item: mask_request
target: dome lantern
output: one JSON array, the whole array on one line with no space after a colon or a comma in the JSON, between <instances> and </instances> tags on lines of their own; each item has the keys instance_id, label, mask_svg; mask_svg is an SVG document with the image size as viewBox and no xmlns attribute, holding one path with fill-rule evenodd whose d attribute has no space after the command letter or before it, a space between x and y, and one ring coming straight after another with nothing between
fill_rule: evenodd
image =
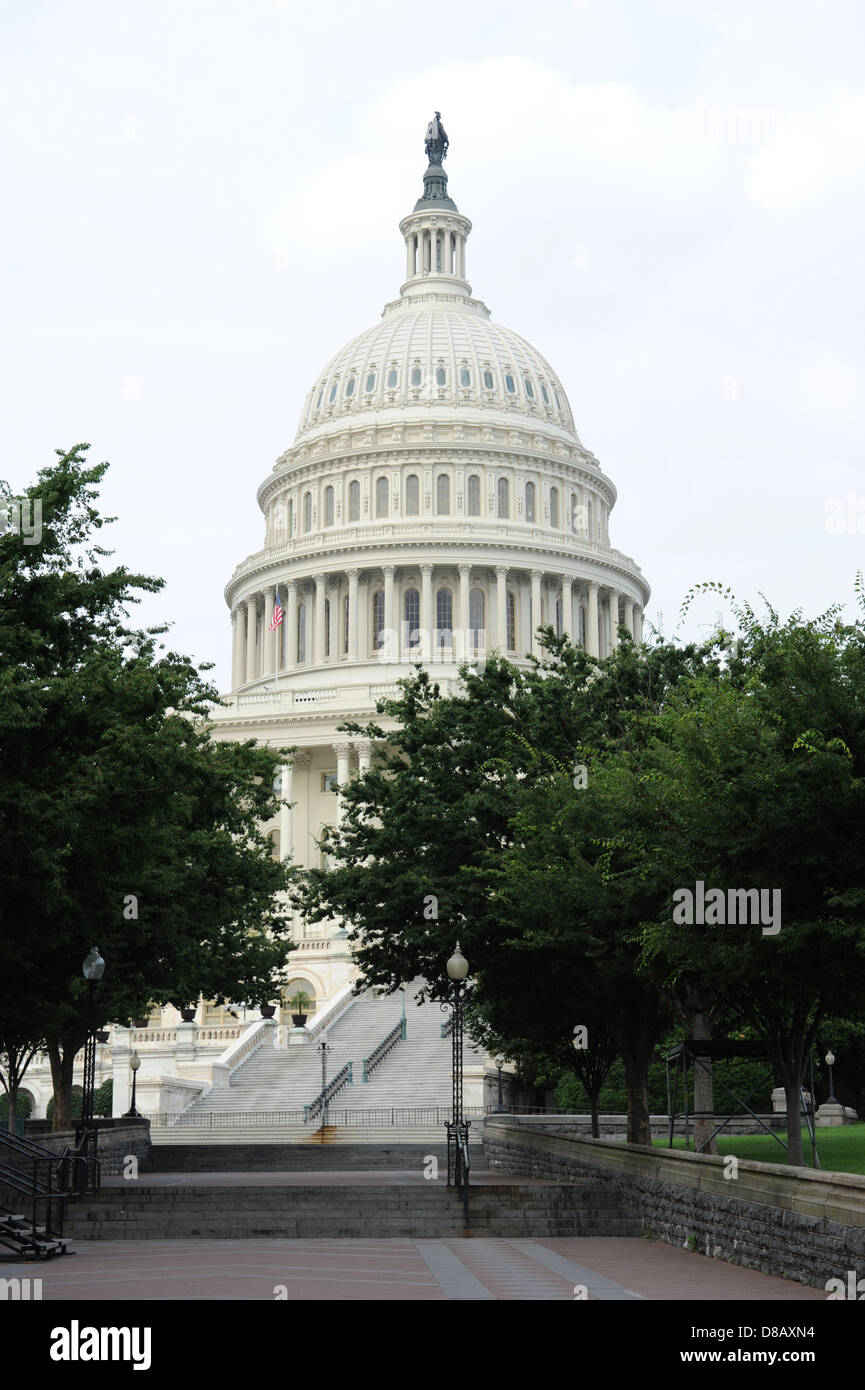
<instances>
[{"instance_id":1,"label":"dome lantern","mask_svg":"<svg viewBox=\"0 0 865 1390\"><path fill-rule=\"evenodd\" d=\"M447 176L442 166L449 143L438 113L427 127L426 148L429 164L424 176L424 190L411 213L399 224L406 243L406 280L400 291L402 297L441 295L471 297L471 287L465 279L465 243L472 224L459 210L447 191Z\"/></svg>"}]
</instances>

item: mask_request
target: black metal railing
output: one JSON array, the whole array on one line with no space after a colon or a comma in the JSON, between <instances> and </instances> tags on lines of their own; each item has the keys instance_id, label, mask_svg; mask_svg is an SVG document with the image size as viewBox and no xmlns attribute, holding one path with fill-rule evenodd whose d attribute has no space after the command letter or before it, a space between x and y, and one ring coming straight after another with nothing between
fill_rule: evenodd
<instances>
[{"instance_id":1,"label":"black metal railing","mask_svg":"<svg viewBox=\"0 0 865 1390\"><path fill-rule=\"evenodd\" d=\"M469 1134L470 1120L455 1123L447 1122L448 1186L454 1186L463 1202L464 1222L465 1228L469 1227L469 1192L470 1180Z\"/></svg>"},{"instance_id":2,"label":"black metal railing","mask_svg":"<svg viewBox=\"0 0 865 1390\"><path fill-rule=\"evenodd\" d=\"M12 1249L39 1257L53 1252L52 1242L61 1240L66 1201L73 1192L74 1167L70 1165L66 1157L20 1136L0 1131L0 1186L8 1193L16 1193L16 1206L27 1206L27 1216L0 1205L0 1243Z\"/></svg>"},{"instance_id":3,"label":"black metal railing","mask_svg":"<svg viewBox=\"0 0 865 1390\"><path fill-rule=\"evenodd\" d=\"M303 1107L303 1117L304 1123L319 1116L329 1103L331 1099L347 1085L353 1084L353 1062L347 1062L311 1103Z\"/></svg>"},{"instance_id":4,"label":"black metal railing","mask_svg":"<svg viewBox=\"0 0 865 1390\"><path fill-rule=\"evenodd\" d=\"M362 1068L362 1082L367 1082L375 1069L400 1041L406 1040L407 1035L405 1018L403 1018L377 1046L367 1058L363 1059Z\"/></svg>"}]
</instances>

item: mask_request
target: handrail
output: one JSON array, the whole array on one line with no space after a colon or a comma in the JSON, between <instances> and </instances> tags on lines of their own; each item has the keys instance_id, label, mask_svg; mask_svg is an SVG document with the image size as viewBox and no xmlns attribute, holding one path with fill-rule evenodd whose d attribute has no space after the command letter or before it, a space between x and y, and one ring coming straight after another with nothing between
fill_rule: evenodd
<instances>
[{"instance_id":1,"label":"handrail","mask_svg":"<svg viewBox=\"0 0 865 1390\"><path fill-rule=\"evenodd\" d=\"M453 1031L453 1016L451 1015L446 1021L441 1024L441 1036L443 1039L451 1036Z\"/></svg>"},{"instance_id":2,"label":"handrail","mask_svg":"<svg viewBox=\"0 0 865 1390\"><path fill-rule=\"evenodd\" d=\"M330 1003L315 1016L314 1022L305 1029L310 1039L317 1037L323 1029L328 1028L346 1013L354 1004L357 997L353 991L353 985L349 985L339 992Z\"/></svg>"},{"instance_id":3,"label":"handrail","mask_svg":"<svg viewBox=\"0 0 865 1390\"><path fill-rule=\"evenodd\" d=\"M353 1084L353 1063L350 1061L337 1072L333 1078L310 1104L304 1106L304 1123L316 1117L336 1094L346 1086Z\"/></svg>"},{"instance_id":4,"label":"handrail","mask_svg":"<svg viewBox=\"0 0 865 1390\"><path fill-rule=\"evenodd\" d=\"M362 1082L367 1082L371 1074L396 1045L400 1041L405 1041L407 1036L406 1025L406 1019L402 1018L391 1030L367 1058L363 1059L362 1068Z\"/></svg>"}]
</instances>

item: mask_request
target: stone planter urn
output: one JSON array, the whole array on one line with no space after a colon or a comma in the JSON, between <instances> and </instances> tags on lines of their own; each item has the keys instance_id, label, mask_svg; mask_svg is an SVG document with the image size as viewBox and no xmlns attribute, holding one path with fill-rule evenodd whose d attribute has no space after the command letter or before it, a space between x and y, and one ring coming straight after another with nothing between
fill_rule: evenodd
<instances>
[{"instance_id":1,"label":"stone planter urn","mask_svg":"<svg viewBox=\"0 0 865 1390\"><path fill-rule=\"evenodd\" d=\"M262 1018L271 1019L275 1016L276 1006L271 1004L265 1004L260 1006L260 1011Z\"/></svg>"},{"instance_id":2,"label":"stone planter urn","mask_svg":"<svg viewBox=\"0 0 865 1390\"><path fill-rule=\"evenodd\" d=\"M185 1008L180 1010L182 1021L186 1023L195 1022L196 1008Z\"/></svg>"}]
</instances>

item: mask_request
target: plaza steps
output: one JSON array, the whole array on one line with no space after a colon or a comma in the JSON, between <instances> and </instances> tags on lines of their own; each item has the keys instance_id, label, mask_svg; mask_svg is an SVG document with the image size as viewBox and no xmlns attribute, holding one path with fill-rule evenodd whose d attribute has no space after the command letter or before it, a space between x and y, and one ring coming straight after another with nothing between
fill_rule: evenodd
<instances>
[{"instance_id":1,"label":"plaza steps","mask_svg":"<svg viewBox=\"0 0 865 1390\"><path fill-rule=\"evenodd\" d=\"M141 1181L107 1189L74 1204L69 1213L67 1235L76 1240L273 1239L409 1238L436 1239L469 1236L517 1239L574 1236L639 1236L640 1219L626 1214L620 1192L611 1184L478 1184L471 1188L469 1226L465 1228L461 1198L442 1183L371 1186L330 1185L288 1186L193 1185L148 1187Z\"/></svg>"},{"instance_id":2,"label":"plaza steps","mask_svg":"<svg viewBox=\"0 0 865 1390\"><path fill-rule=\"evenodd\" d=\"M362 1063L401 1020L402 1000L400 993L382 997L368 990L326 1031L329 1048L327 1074L332 1079L347 1062L353 1063L353 1084L345 1086L331 1102L333 1109L379 1109L451 1105L451 1040L441 1036L441 1026L448 1016L436 1002L418 1005L410 995L419 983L406 987L407 1035L376 1068L367 1083L362 1081ZM321 1061L315 1040L302 1045L283 1048L261 1047L233 1073L229 1087L214 1089L179 1116L174 1129L218 1122L218 1116L297 1113L300 1120L304 1106L313 1101L321 1090ZM465 1053L466 1063L476 1060L468 1044ZM154 1142L167 1142L154 1127Z\"/></svg>"},{"instance_id":3,"label":"plaza steps","mask_svg":"<svg viewBox=\"0 0 865 1390\"><path fill-rule=\"evenodd\" d=\"M164 1145L153 1151L148 1173L229 1172L236 1173L302 1171L317 1172L359 1170L397 1171L420 1170L429 1156L436 1156L441 1172L447 1168L447 1152L439 1134L434 1144L393 1142L390 1136L376 1144L296 1144L280 1145L240 1142L219 1145L199 1144ZM477 1152L471 1150L471 1161L479 1166L485 1161L479 1146Z\"/></svg>"},{"instance_id":4,"label":"plaza steps","mask_svg":"<svg viewBox=\"0 0 865 1390\"><path fill-rule=\"evenodd\" d=\"M220 1124L218 1115L205 1127L179 1123L168 1127L155 1127L151 1132L154 1153L165 1147L195 1147L204 1145L216 1147L253 1145L268 1148L283 1146L316 1148L334 1146L369 1145L377 1147L410 1144L440 1145L445 1137L445 1111L439 1121L419 1125L403 1124L328 1124L323 1141L319 1122L288 1124L265 1120L238 1125L228 1122ZM482 1116L471 1122L479 1137L482 1130Z\"/></svg>"}]
</instances>

